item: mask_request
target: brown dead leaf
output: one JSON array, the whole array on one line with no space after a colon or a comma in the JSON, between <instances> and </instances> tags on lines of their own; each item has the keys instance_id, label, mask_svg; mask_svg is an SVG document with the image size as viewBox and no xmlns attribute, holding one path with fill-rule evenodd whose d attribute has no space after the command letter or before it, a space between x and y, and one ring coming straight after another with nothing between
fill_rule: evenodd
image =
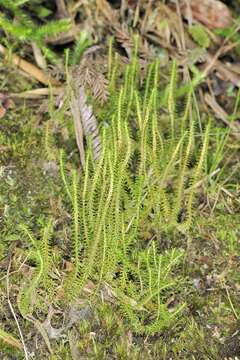
<instances>
[{"instance_id":1,"label":"brown dead leaf","mask_svg":"<svg viewBox=\"0 0 240 360\"><path fill-rule=\"evenodd\" d=\"M12 99L11 100L8 94L0 93L0 119L4 117L8 109L14 107L14 103Z\"/></svg>"},{"instance_id":2,"label":"brown dead leaf","mask_svg":"<svg viewBox=\"0 0 240 360\"><path fill-rule=\"evenodd\" d=\"M188 19L189 23L191 24L192 19L197 21L201 23L210 29L219 29L227 27L232 25L233 21L230 11L226 5L220 1L216 0L190 0L192 1L183 0L181 3L181 11L183 16Z\"/></svg>"}]
</instances>

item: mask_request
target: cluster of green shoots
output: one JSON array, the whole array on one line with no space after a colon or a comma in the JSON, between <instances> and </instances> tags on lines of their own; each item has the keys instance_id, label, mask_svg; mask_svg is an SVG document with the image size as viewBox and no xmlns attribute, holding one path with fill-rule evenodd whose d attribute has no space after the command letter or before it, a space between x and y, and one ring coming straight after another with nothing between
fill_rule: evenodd
<instances>
[{"instance_id":1,"label":"cluster of green shoots","mask_svg":"<svg viewBox=\"0 0 240 360\"><path fill-rule=\"evenodd\" d=\"M136 51L132 61L126 68L124 81L120 81L118 75L119 66L117 61L110 61L109 74L109 100L104 109L106 120L99 124L102 147L101 156L95 161L88 141L84 169L72 171L71 177L66 176L63 151L60 157L60 170L66 192L72 207L72 233L71 237L73 270L65 279L63 287L68 301L74 300L83 290L89 279L96 285L95 297L103 285L110 287L115 297L121 312L135 333L154 334L169 326L179 317L185 306L179 298L175 308L169 309L168 303L169 297L180 292L182 278L178 276L184 254L182 249L171 248L165 251L161 239L171 237L174 232L181 232L183 237L194 223L195 205L198 181L202 179L205 160L207 154L210 125L207 124L200 139L195 137L196 115L193 106L193 90L190 83L187 93L182 98L177 98L178 72L176 62L173 61L170 74L170 82L163 90L159 77L161 72L158 59L150 65L144 83L140 82L140 71ZM22 313L27 314L33 293L37 293L39 288L47 286L51 265L49 253L53 222L49 222L41 240L36 240L27 229L23 229L31 240L31 252L35 254L36 268L27 292L22 292L19 306Z\"/></svg>"}]
</instances>

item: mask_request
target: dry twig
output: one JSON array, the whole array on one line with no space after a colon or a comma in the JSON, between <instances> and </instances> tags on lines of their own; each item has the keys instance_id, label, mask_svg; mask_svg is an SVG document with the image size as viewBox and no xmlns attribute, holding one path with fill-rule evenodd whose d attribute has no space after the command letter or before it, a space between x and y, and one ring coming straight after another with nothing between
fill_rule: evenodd
<instances>
[{"instance_id":1,"label":"dry twig","mask_svg":"<svg viewBox=\"0 0 240 360\"><path fill-rule=\"evenodd\" d=\"M57 85L60 84L54 79L45 75L43 71L37 67L16 55L17 54L12 54L11 58L14 65L18 68L19 68L28 74L32 77L40 82L45 85L50 85L48 84ZM6 48L2 45L0 43L0 53L6 57L8 56L8 52Z\"/></svg>"},{"instance_id":2,"label":"dry twig","mask_svg":"<svg viewBox=\"0 0 240 360\"><path fill-rule=\"evenodd\" d=\"M11 258L10 260L7 272L6 282L7 290L7 294L8 304L15 321L20 335L21 340L23 347L25 358L27 360L29 359L28 354L28 353L24 340L20 325L19 323L13 307L10 298L10 294L9 277L11 265Z\"/></svg>"},{"instance_id":3,"label":"dry twig","mask_svg":"<svg viewBox=\"0 0 240 360\"><path fill-rule=\"evenodd\" d=\"M32 47L33 53L36 63L38 66L40 68L44 70L47 68L47 64L45 59L42 54L41 50L35 42L33 42L31 43Z\"/></svg>"},{"instance_id":4,"label":"dry twig","mask_svg":"<svg viewBox=\"0 0 240 360\"><path fill-rule=\"evenodd\" d=\"M45 96L49 96L50 94L55 95L60 95L63 91L63 87L55 87L55 88L48 89L50 88L40 88L22 92L23 93L11 93L8 95L12 98L17 98L32 99L36 99L41 98Z\"/></svg>"},{"instance_id":5,"label":"dry twig","mask_svg":"<svg viewBox=\"0 0 240 360\"><path fill-rule=\"evenodd\" d=\"M214 111L216 117L222 120L224 124L228 126L231 130L232 131L232 135L238 139L240 139L240 129L237 123L232 122L228 120L228 115L225 111L217 102L214 97L209 94L206 93L204 97L205 101L210 108Z\"/></svg>"}]
</instances>

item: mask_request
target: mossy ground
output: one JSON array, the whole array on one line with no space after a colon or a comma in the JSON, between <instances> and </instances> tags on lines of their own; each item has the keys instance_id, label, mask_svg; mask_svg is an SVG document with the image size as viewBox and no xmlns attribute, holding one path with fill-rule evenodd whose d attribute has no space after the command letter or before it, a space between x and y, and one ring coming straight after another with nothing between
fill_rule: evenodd
<instances>
[{"instance_id":1,"label":"mossy ground","mask_svg":"<svg viewBox=\"0 0 240 360\"><path fill-rule=\"evenodd\" d=\"M50 306L57 310L52 319L51 325L60 328L72 310L79 317L70 328L63 329L61 336L50 340L52 356L36 324L21 317L17 308L18 295L24 280L30 276L32 264L26 258L26 245L18 228L19 223L25 223L36 235L48 216L52 215L55 221L52 244L55 271L51 276L59 286L71 263L69 248L70 218L66 204L62 181L58 169L58 159L59 149L64 147L70 155L66 166L79 162L70 117L65 119L51 118L48 112L44 114L38 112L40 101L16 100L15 107L9 109L6 116L1 120L0 131L1 146L0 191L1 240L0 245L0 327L19 339L19 333L7 299L7 279L10 299L17 317L27 347L34 359L200 359L221 359L240 356L239 335L239 322L240 312L239 301L240 283L239 266L240 262L239 251L240 226L239 205L239 176L236 171L223 185L223 179L217 184L213 179L206 192L203 184L199 189L199 200L197 205L195 222L190 232L186 235L175 233L164 239L163 247L173 246L185 248L186 252L183 268L178 269L185 280L181 294L182 301L187 303L181 318L169 329L153 337L136 336L118 310L117 306L111 298L106 302L106 296L97 297L90 303L86 291L73 308L62 300L60 293L47 299L44 293L40 294L41 299L34 314L35 318L41 322L45 322ZM25 91L28 85L22 84L22 77L16 74L12 75L7 71L0 76L8 78L8 91ZM0 352L2 359L24 359L23 352L1 341ZM239 154L230 150L232 156L223 175L226 179L236 167L239 161ZM176 300L174 296L169 301L169 309ZM225 145L227 150L233 140L229 139ZM228 155L221 160L222 165L227 161Z\"/></svg>"}]
</instances>

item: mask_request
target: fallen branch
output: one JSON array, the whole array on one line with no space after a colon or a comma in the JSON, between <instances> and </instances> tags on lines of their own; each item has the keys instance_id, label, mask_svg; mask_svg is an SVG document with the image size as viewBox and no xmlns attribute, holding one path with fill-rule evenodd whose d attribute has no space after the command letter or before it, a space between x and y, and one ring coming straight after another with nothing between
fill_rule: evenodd
<instances>
[{"instance_id":1,"label":"fallen branch","mask_svg":"<svg viewBox=\"0 0 240 360\"><path fill-rule=\"evenodd\" d=\"M12 54L11 56L12 62L17 68L19 68L28 74L32 77L40 82L45 85L50 85L48 84L55 85L59 85L59 82L51 77L46 75L43 71L34 65L28 62L17 55L16 54ZM0 54L4 55L6 58L8 55L8 51L4 46L0 44Z\"/></svg>"},{"instance_id":2,"label":"fallen branch","mask_svg":"<svg viewBox=\"0 0 240 360\"><path fill-rule=\"evenodd\" d=\"M20 93L11 93L10 92L9 97L14 98L34 99L36 99L41 98L45 96L49 96L50 94L54 95L58 95L62 93L63 89L63 87L56 87L54 88L40 88L22 92Z\"/></svg>"},{"instance_id":3,"label":"fallen branch","mask_svg":"<svg viewBox=\"0 0 240 360\"><path fill-rule=\"evenodd\" d=\"M28 351L26 347L22 331L18 320L12 304L10 298L10 290L9 277L11 265L11 261L10 259L9 265L7 271L6 286L7 284L7 294L8 304L11 312L13 316L17 326L19 333L22 345L21 347L20 343L15 342L15 346L18 345L17 347L21 348L22 347L24 352L25 358L25 360L27 360L29 359L28 355Z\"/></svg>"},{"instance_id":4,"label":"fallen branch","mask_svg":"<svg viewBox=\"0 0 240 360\"><path fill-rule=\"evenodd\" d=\"M228 120L228 115L226 112L217 102L211 95L206 93L204 97L204 99L207 105L213 110L216 117L220 119L223 123L231 129L231 131L232 135L238 139L240 138L240 128L237 122L233 122Z\"/></svg>"}]
</instances>

